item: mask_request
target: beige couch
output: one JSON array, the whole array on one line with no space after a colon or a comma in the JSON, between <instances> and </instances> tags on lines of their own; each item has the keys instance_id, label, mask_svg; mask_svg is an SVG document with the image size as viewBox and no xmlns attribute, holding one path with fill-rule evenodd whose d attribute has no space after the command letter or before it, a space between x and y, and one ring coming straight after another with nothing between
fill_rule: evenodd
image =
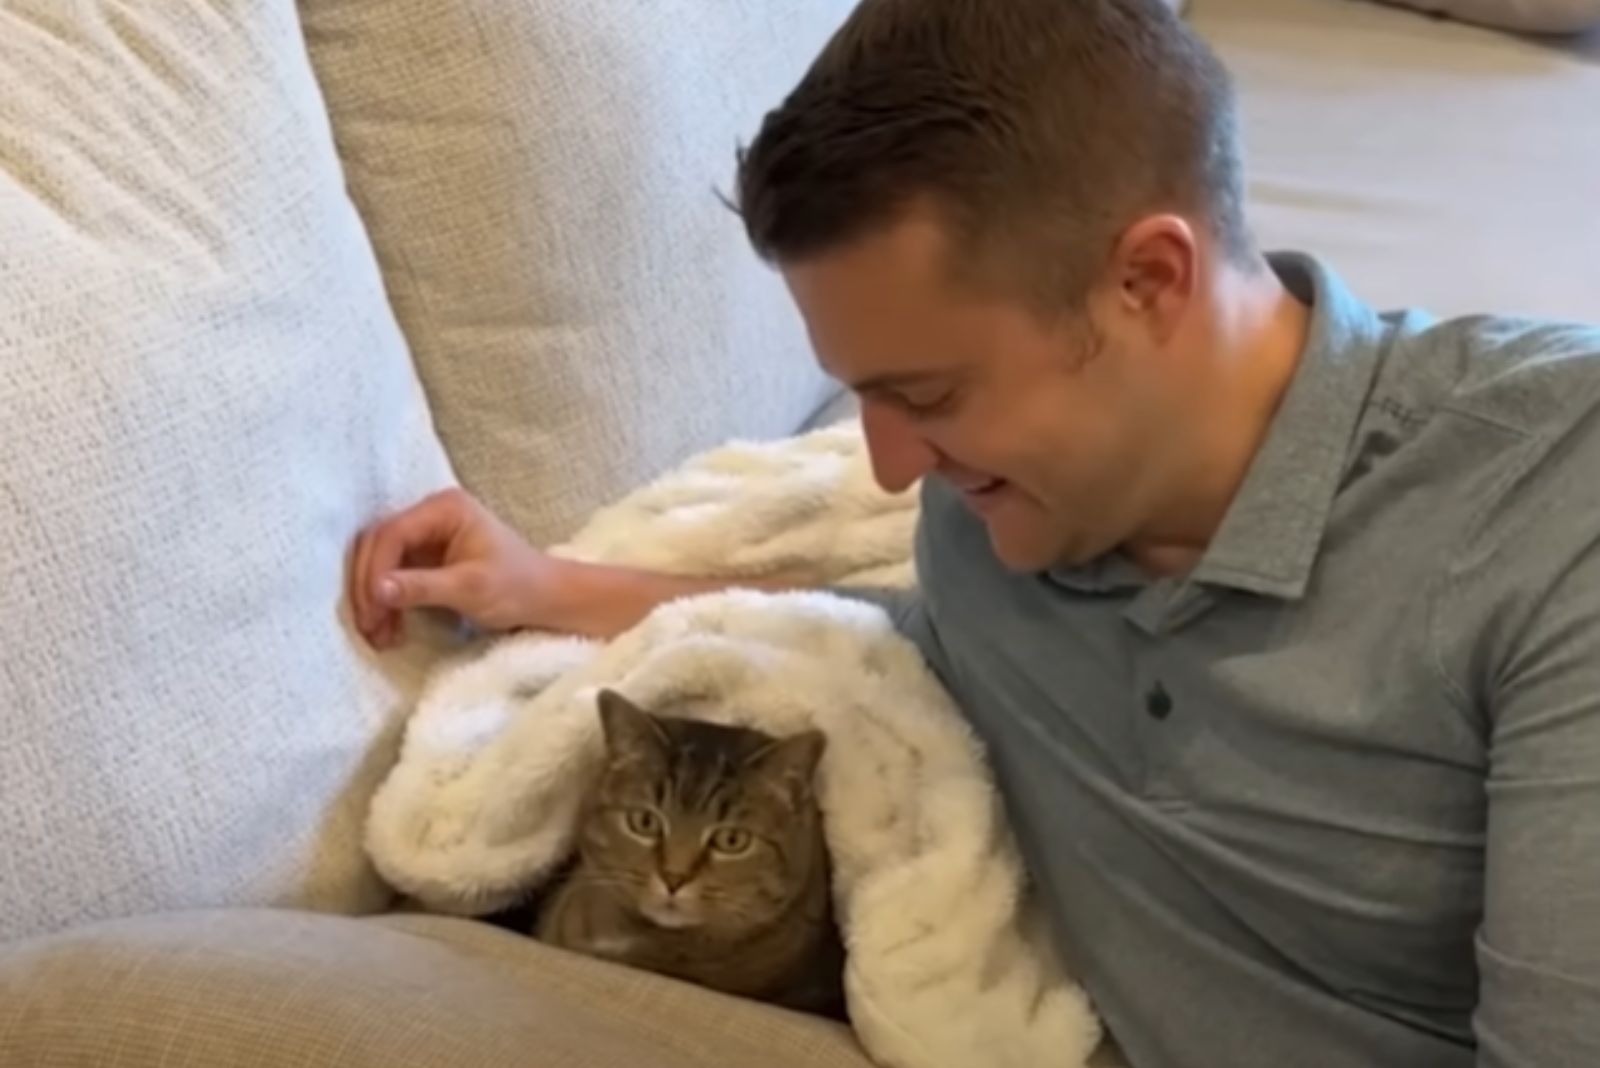
<instances>
[{"instance_id":1,"label":"beige couch","mask_svg":"<svg viewBox=\"0 0 1600 1068\"><path fill-rule=\"evenodd\" d=\"M376 514L460 479L541 542L562 537L592 508L680 458L729 437L791 434L837 396L815 368L781 285L752 258L712 190L728 183L734 146L795 77L850 1L554 0L5 0L0 13L0 710L0 1066L376 1065L864 1065L842 1028L544 950L522 937L469 921L394 914L360 847L364 804L391 760L405 710L429 664L455 639L435 626L399 653L376 658L352 636L339 598L349 537ZM1600 318L1600 50L1593 41L1530 41L1346 0L1193 0L1190 16L1239 72L1262 240L1325 251L1373 301Z\"/></svg>"}]
</instances>

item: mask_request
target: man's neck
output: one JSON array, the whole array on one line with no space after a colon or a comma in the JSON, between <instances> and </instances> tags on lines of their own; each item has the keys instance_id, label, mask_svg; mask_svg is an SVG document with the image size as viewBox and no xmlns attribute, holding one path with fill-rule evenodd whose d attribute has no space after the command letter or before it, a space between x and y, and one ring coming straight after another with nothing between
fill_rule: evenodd
<instances>
[{"instance_id":1,"label":"man's neck","mask_svg":"<svg viewBox=\"0 0 1600 1068\"><path fill-rule=\"evenodd\" d=\"M1309 331L1310 309L1284 286L1264 259L1254 271L1224 268L1204 329L1203 347L1214 387L1196 401L1200 420L1185 450L1189 461L1175 475L1167 518L1153 537L1126 546L1125 553L1146 574L1164 576L1188 573L1198 563L1222 523L1270 429L1280 403L1294 377Z\"/></svg>"}]
</instances>

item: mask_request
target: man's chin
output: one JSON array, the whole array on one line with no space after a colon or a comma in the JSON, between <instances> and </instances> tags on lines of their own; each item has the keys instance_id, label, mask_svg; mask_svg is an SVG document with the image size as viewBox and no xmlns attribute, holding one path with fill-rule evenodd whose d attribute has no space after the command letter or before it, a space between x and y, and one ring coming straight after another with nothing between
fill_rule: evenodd
<instances>
[{"instance_id":1,"label":"man's chin","mask_svg":"<svg viewBox=\"0 0 1600 1068\"><path fill-rule=\"evenodd\" d=\"M1053 540L1041 537L1035 532L1015 530L1000 522L989 520L986 525L991 547L997 559L1007 571L1020 574L1043 572L1059 564L1061 560L1060 545Z\"/></svg>"}]
</instances>

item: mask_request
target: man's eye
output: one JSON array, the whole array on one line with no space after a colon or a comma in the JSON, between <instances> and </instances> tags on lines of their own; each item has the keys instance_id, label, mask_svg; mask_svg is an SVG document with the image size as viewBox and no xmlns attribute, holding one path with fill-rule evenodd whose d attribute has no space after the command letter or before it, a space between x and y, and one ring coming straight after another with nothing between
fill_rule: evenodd
<instances>
[{"instance_id":1,"label":"man's eye","mask_svg":"<svg viewBox=\"0 0 1600 1068\"><path fill-rule=\"evenodd\" d=\"M915 395L902 394L899 399L902 406L908 412L918 415L935 415L947 410L951 407L955 395L953 389L940 392Z\"/></svg>"}]
</instances>

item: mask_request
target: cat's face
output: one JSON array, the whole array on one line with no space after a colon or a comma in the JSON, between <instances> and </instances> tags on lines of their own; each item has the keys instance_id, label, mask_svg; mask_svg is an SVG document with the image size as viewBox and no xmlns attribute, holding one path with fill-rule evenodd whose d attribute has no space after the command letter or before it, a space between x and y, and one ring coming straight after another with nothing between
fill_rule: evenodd
<instances>
[{"instance_id":1,"label":"cat's face","mask_svg":"<svg viewBox=\"0 0 1600 1068\"><path fill-rule=\"evenodd\" d=\"M610 690L599 697L609 761L582 828L580 845L590 878L624 899L639 915L661 928L696 928L731 936L769 923L785 912L814 879L825 878L825 850L811 781L824 747L824 735L813 730L781 741L758 731L648 714Z\"/></svg>"}]
</instances>

